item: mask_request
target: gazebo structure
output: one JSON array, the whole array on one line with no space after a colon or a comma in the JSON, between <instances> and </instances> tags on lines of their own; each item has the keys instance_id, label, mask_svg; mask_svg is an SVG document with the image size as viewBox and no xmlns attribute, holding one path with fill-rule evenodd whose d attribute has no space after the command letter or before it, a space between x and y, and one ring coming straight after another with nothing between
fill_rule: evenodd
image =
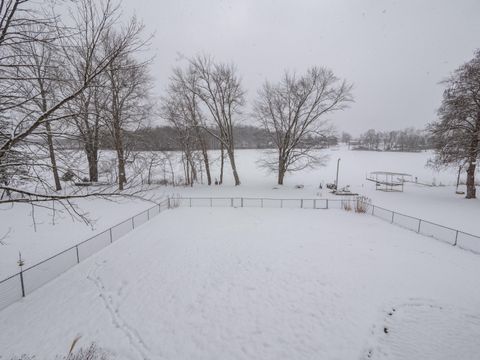
<instances>
[{"instance_id":1,"label":"gazebo structure","mask_svg":"<svg viewBox=\"0 0 480 360\"><path fill-rule=\"evenodd\" d=\"M376 186L376 190L390 192L403 192L404 188L404 183L412 180L412 175L405 173L390 172L384 171L376 171L368 173L366 180L370 181L375 182Z\"/></svg>"}]
</instances>

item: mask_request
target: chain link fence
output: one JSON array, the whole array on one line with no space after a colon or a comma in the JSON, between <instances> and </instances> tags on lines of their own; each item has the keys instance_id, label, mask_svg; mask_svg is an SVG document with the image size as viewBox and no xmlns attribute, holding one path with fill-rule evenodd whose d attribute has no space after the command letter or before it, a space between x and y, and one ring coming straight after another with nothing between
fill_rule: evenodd
<instances>
[{"instance_id":1,"label":"chain link fence","mask_svg":"<svg viewBox=\"0 0 480 360\"><path fill-rule=\"evenodd\" d=\"M238 207L261 208L293 208L316 209L330 209L328 208L354 210L357 202L361 202L367 213L399 226L436 239L469 251L480 254L480 236L475 235L456 229L451 228L429 221L407 215L365 202L363 197L354 198L332 199L319 199L265 198L243 197L180 197L169 199L174 206L191 207Z\"/></svg>"},{"instance_id":2,"label":"chain link fence","mask_svg":"<svg viewBox=\"0 0 480 360\"><path fill-rule=\"evenodd\" d=\"M135 228L145 223L169 207L169 199L164 201L110 228L53 256L31 266L21 270L20 272L0 281L0 310L19 300L58 276L77 264L119 239Z\"/></svg>"},{"instance_id":3,"label":"chain link fence","mask_svg":"<svg viewBox=\"0 0 480 360\"><path fill-rule=\"evenodd\" d=\"M243 197L179 197L177 198L171 198L170 201L173 207L238 207L261 208L293 208L316 209L325 209L334 208L341 209L345 203L349 203L349 200L339 199L301 199L285 198L281 199L277 198L265 198Z\"/></svg>"},{"instance_id":4,"label":"chain link fence","mask_svg":"<svg viewBox=\"0 0 480 360\"><path fill-rule=\"evenodd\" d=\"M431 237L454 246L480 254L480 236L474 235L466 232L429 221L400 213L371 204L369 212L372 215L402 227L416 232L423 235Z\"/></svg>"},{"instance_id":5,"label":"chain link fence","mask_svg":"<svg viewBox=\"0 0 480 360\"><path fill-rule=\"evenodd\" d=\"M169 200L175 202L175 206L190 207L233 207L266 208L293 208L316 209L327 209L331 208L340 209L348 209L353 210L357 201L363 202L363 206L367 213L402 227L447 243L454 246L480 254L480 236L475 235L456 229L451 228L429 221L400 213L364 202L362 197L353 199L349 198L337 199L293 199L234 197L235 198L209 197L190 197L186 198L173 198Z\"/></svg>"},{"instance_id":6,"label":"chain link fence","mask_svg":"<svg viewBox=\"0 0 480 360\"><path fill-rule=\"evenodd\" d=\"M284 208L319 209L353 209L358 199L312 199L233 197L179 197L168 199L74 246L23 270L18 273L0 281L0 310L17 301L95 253L122 237L132 230L148 221L165 209L179 207L213 207ZM402 227L464 249L480 254L480 236L474 235L425 220L403 214L370 204L364 203L363 207L367 213Z\"/></svg>"}]
</instances>

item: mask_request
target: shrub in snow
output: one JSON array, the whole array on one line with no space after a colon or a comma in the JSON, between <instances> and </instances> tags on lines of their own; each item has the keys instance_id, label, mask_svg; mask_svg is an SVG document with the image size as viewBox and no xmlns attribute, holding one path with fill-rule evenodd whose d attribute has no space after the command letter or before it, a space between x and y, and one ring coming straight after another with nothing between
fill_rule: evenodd
<instances>
[{"instance_id":1,"label":"shrub in snow","mask_svg":"<svg viewBox=\"0 0 480 360\"><path fill-rule=\"evenodd\" d=\"M366 213L370 207L371 205L371 199L367 197L363 196L360 196L356 198L355 203L355 212L358 213Z\"/></svg>"},{"instance_id":2,"label":"shrub in snow","mask_svg":"<svg viewBox=\"0 0 480 360\"><path fill-rule=\"evenodd\" d=\"M69 169L62 175L61 180L64 181L73 181L75 177L76 177L74 172L71 170Z\"/></svg>"}]
</instances>

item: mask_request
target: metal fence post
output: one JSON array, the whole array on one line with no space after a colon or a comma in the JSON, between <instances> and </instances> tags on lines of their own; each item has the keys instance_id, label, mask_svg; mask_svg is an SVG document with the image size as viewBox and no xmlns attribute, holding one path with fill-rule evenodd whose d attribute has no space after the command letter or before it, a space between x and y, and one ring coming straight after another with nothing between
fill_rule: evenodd
<instances>
[{"instance_id":1,"label":"metal fence post","mask_svg":"<svg viewBox=\"0 0 480 360\"><path fill-rule=\"evenodd\" d=\"M375 206L373 204L372 207L372 215L374 215Z\"/></svg>"},{"instance_id":2,"label":"metal fence post","mask_svg":"<svg viewBox=\"0 0 480 360\"><path fill-rule=\"evenodd\" d=\"M214 199L210 198L210 207L213 207L213 200Z\"/></svg>"},{"instance_id":3,"label":"metal fence post","mask_svg":"<svg viewBox=\"0 0 480 360\"><path fill-rule=\"evenodd\" d=\"M112 228L109 228L110 242L111 243L113 243L113 241Z\"/></svg>"},{"instance_id":4,"label":"metal fence post","mask_svg":"<svg viewBox=\"0 0 480 360\"><path fill-rule=\"evenodd\" d=\"M231 198L231 207L235 206L234 205L234 200L235 199Z\"/></svg>"},{"instance_id":5,"label":"metal fence post","mask_svg":"<svg viewBox=\"0 0 480 360\"><path fill-rule=\"evenodd\" d=\"M264 200L265 199L261 198L261 208L265 207L264 206Z\"/></svg>"},{"instance_id":6,"label":"metal fence post","mask_svg":"<svg viewBox=\"0 0 480 360\"><path fill-rule=\"evenodd\" d=\"M313 206L315 210L316 208L316 199L314 199L314 201Z\"/></svg>"},{"instance_id":7,"label":"metal fence post","mask_svg":"<svg viewBox=\"0 0 480 360\"><path fill-rule=\"evenodd\" d=\"M283 208L283 199L281 199L280 202L280 207Z\"/></svg>"},{"instance_id":8,"label":"metal fence post","mask_svg":"<svg viewBox=\"0 0 480 360\"><path fill-rule=\"evenodd\" d=\"M21 268L20 275L21 288L22 292L22 297L25 297L25 291L24 280L23 275L23 271Z\"/></svg>"},{"instance_id":9,"label":"metal fence post","mask_svg":"<svg viewBox=\"0 0 480 360\"><path fill-rule=\"evenodd\" d=\"M300 204L301 206L299 207L303 208L303 200L302 198Z\"/></svg>"},{"instance_id":10,"label":"metal fence post","mask_svg":"<svg viewBox=\"0 0 480 360\"><path fill-rule=\"evenodd\" d=\"M326 199L326 209L330 208L329 207L329 201L330 200Z\"/></svg>"},{"instance_id":11,"label":"metal fence post","mask_svg":"<svg viewBox=\"0 0 480 360\"><path fill-rule=\"evenodd\" d=\"M459 232L460 231L456 230L455 241L453 245L454 246L456 246L458 241L458 236Z\"/></svg>"},{"instance_id":12,"label":"metal fence post","mask_svg":"<svg viewBox=\"0 0 480 360\"><path fill-rule=\"evenodd\" d=\"M192 207L192 199L190 196L189 201L189 207Z\"/></svg>"},{"instance_id":13,"label":"metal fence post","mask_svg":"<svg viewBox=\"0 0 480 360\"><path fill-rule=\"evenodd\" d=\"M420 233L421 225L422 220L420 219L418 219L419 221L417 232L418 233Z\"/></svg>"},{"instance_id":14,"label":"metal fence post","mask_svg":"<svg viewBox=\"0 0 480 360\"><path fill-rule=\"evenodd\" d=\"M394 221L394 216L395 212L392 211L392 214L391 223L395 222Z\"/></svg>"},{"instance_id":15,"label":"metal fence post","mask_svg":"<svg viewBox=\"0 0 480 360\"><path fill-rule=\"evenodd\" d=\"M168 197L168 208L169 210L171 206L170 201L170 197Z\"/></svg>"},{"instance_id":16,"label":"metal fence post","mask_svg":"<svg viewBox=\"0 0 480 360\"><path fill-rule=\"evenodd\" d=\"M241 206L243 209L244 205L243 196L241 199Z\"/></svg>"},{"instance_id":17,"label":"metal fence post","mask_svg":"<svg viewBox=\"0 0 480 360\"><path fill-rule=\"evenodd\" d=\"M80 262L79 255L78 245L75 246L76 250L77 263L79 263Z\"/></svg>"},{"instance_id":18,"label":"metal fence post","mask_svg":"<svg viewBox=\"0 0 480 360\"><path fill-rule=\"evenodd\" d=\"M151 220L150 219L150 209L148 209L147 212L147 221Z\"/></svg>"},{"instance_id":19,"label":"metal fence post","mask_svg":"<svg viewBox=\"0 0 480 360\"><path fill-rule=\"evenodd\" d=\"M131 218L132 225L132 229L135 229L134 217Z\"/></svg>"}]
</instances>

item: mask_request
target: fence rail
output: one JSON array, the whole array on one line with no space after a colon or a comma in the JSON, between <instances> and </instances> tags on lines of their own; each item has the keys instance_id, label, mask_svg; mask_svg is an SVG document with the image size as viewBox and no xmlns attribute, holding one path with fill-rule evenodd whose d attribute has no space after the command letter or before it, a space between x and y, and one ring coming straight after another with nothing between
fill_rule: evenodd
<instances>
[{"instance_id":1,"label":"fence rail","mask_svg":"<svg viewBox=\"0 0 480 360\"><path fill-rule=\"evenodd\" d=\"M0 310L19 300L58 276L77 264L114 242L132 230L146 222L161 212L169 207L170 201L167 199L162 202L105 230L77 244L54 255L22 270L20 272L10 276L0 281Z\"/></svg>"},{"instance_id":2,"label":"fence rail","mask_svg":"<svg viewBox=\"0 0 480 360\"><path fill-rule=\"evenodd\" d=\"M132 230L159 214L163 209L179 207L239 207L262 208L292 208L315 209L341 209L354 207L353 202L362 200L354 199L328 199L324 198L310 199L238 197L178 197L170 198L88 239L0 281L0 310L17 301L95 253L122 237ZM378 206L364 203L368 209L366 213L402 227L464 249L480 254L480 236L474 235L425 220L407 215Z\"/></svg>"}]
</instances>

